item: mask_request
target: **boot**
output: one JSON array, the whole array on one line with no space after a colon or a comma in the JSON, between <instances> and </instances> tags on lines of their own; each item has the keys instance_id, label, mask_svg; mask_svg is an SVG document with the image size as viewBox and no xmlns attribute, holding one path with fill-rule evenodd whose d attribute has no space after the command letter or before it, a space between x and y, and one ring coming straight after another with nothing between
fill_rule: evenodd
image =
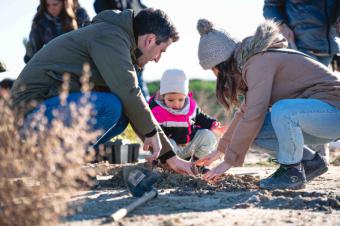
<instances>
[{"instance_id":1,"label":"boot","mask_svg":"<svg viewBox=\"0 0 340 226\"><path fill-rule=\"evenodd\" d=\"M326 160L317 152L312 160L306 160L302 161L302 165L303 165L307 181L310 181L319 176L323 174L328 171L328 168Z\"/></svg>"},{"instance_id":2,"label":"boot","mask_svg":"<svg viewBox=\"0 0 340 226\"><path fill-rule=\"evenodd\" d=\"M301 163L296 163L298 164L287 165L281 164L279 168L272 175L267 178L260 181L260 188L265 189L273 190L274 189L300 189L305 188L306 178L305 174L304 169Z\"/></svg>"}]
</instances>

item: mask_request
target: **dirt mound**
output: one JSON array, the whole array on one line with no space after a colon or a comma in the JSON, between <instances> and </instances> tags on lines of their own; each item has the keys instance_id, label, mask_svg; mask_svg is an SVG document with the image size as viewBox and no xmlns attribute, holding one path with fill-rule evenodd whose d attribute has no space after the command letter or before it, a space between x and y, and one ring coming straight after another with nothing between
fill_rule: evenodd
<instances>
[{"instance_id":1,"label":"dirt mound","mask_svg":"<svg viewBox=\"0 0 340 226\"><path fill-rule=\"evenodd\" d=\"M177 174L171 171L161 168L157 168L157 170L160 174L161 178L159 182L155 185L159 190L166 189L176 189L171 192L180 195L187 195L201 193L207 194L211 194L215 192L222 191L241 191L254 189L258 189L259 178L248 175L239 176L226 174L222 176L220 180L216 183L212 184L205 181L199 176L195 177ZM110 165L100 173L102 175L111 175L110 179L104 180L99 180L98 187L99 188L125 189L125 185L123 181L123 177L122 170L125 167L122 165ZM138 166L145 166L142 164L138 164ZM129 167L129 164L124 166Z\"/></svg>"},{"instance_id":2,"label":"dirt mound","mask_svg":"<svg viewBox=\"0 0 340 226\"><path fill-rule=\"evenodd\" d=\"M163 170L161 173L162 180L157 185L158 188L164 189L175 188L176 190L175 192L180 191L178 192L188 191L186 192L195 191L211 191L208 193L214 192L225 191L229 192L230 191L241 191L254 189L258 189L259 178L248 175L239 176L227 174L223 175L217 183L209 183L205 181L199 176L195 177L176 174L168 171Z\"/></svg>"},{"instance_id":3,"label":"dirt mound","mask_svg":"<svg viewBox=\"0 0 340 226\"><path fill-rule=\"evenodd\" d=\"M188 176L177 174L171 171L161 168L156 169L160 173L161 179L155 186L161 192L167 189L170 190L171 194L179 196L188 196L193 195L198 196L213 195L217 192L239 192L252 190L256 192L244 202L236 204L233 208L247 208L251 207L287 209L304 209L316 211L323 211L330 212L340 209L340 196L332 192L325 193L317 192L294 191L288 190L276 190L272 191L258 190L259 177L255 177L250 175L241 175L243 176L227 174L223 175L217 183L209 183L205 181L199 176ZM124 167L128 167L132 164L120 165L97 165L93 168L100 169L98 174L108 176L108 178L103 180L98 180L98 184L97 189L125 189L122 172ZM139 166L146 166L143 164L136 164Z\"/></svg>"}]
</instances>

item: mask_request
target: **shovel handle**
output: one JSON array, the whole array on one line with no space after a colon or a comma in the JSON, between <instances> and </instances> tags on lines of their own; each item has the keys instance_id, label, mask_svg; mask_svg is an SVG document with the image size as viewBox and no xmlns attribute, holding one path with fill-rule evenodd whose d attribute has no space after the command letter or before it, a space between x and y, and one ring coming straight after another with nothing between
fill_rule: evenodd
<instances>
[{"instance_id":1,"label":"shovel handle","mask_svg":"<svg viewBox=\"0 0 340 226\"><path fill-rule=\"evenodd\" d=\"M118 221L124 217L130 212L139 206L143 204L157 196L157 191L154 189L149 192L144 193L144 195L136 200L126 207L118 210L110 216L111 220L116 221Z\"/></svg>"}]
</instances>

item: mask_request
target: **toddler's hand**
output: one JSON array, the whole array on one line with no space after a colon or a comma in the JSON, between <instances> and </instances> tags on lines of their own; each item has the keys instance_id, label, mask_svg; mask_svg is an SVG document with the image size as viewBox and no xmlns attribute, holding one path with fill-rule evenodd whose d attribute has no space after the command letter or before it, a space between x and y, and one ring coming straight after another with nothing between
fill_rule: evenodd
<instances>
[{"instance_id":1,"label":"toddler's hand","mask_svg":"<svg viewBox=\"0 0 340 226\"><path fill-rule=\"evenodd\" d=\"M196 161L195 164L198 166L208 166L212 164L210 163L212 163L218 159L224 154L220 152L219 152L216 150L212 152L206 156L205 156L202 158Z\"/></svg>"},{"instance_id":2,"label":"toddler's hand","mask_svg":"<svg viewBox=\"0 0 340 226\"><path fill-rule=\"evenodd\" d=\"M211 129L212 131L218 135L222 135L224 133L225 129L225 127L221 125L221 123L216 121L212 124Z\"/></svg>"}]
</instances>

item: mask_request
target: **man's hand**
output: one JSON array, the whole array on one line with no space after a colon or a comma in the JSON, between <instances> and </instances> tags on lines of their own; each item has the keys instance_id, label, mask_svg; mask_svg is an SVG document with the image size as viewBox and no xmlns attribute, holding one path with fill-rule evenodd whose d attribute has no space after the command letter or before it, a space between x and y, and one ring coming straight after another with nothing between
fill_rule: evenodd
<instances>
[{"instance_id":1,"label":"man's hand","mask_svg":"<svg viewBox=\"0 0 340 226\"><path fill-rule=\"evenodd\" d=\"M180 174L191 175L193 175L193 173L191 169L191 165L192 163L181 159L177 156L174 156L165 161L169 166L172 169L176 172Z\"/></svg>"},{"instance_id":2,"label":"man's hand","mask_svg":"<svg viewBox=\"0 0 340 226\"><path fill-rule=\"evenodd\" d=\"M295 44L295 37L294 32L288 27L289 26L283 23L284 24L279 25L280 31L287 40L291 48L296 49L297 49L297 48Z\"/></svg>"},{"instance_id":3,"label":"man's hand","mask_svg":"<svg viewBox=\"0 0 340 226\"><path fill-rule=\"evenodd\" d=\"M153 151L152 155L147 157L146 158L146 159L149 163L155 160L159 157L160 151L162 147L162 146L158 133L155 134L155 135L151 137L147 137L144 139L144 143L143 150L146 151L148 151L152 146Z\"/></svg>"}]
</instances>

